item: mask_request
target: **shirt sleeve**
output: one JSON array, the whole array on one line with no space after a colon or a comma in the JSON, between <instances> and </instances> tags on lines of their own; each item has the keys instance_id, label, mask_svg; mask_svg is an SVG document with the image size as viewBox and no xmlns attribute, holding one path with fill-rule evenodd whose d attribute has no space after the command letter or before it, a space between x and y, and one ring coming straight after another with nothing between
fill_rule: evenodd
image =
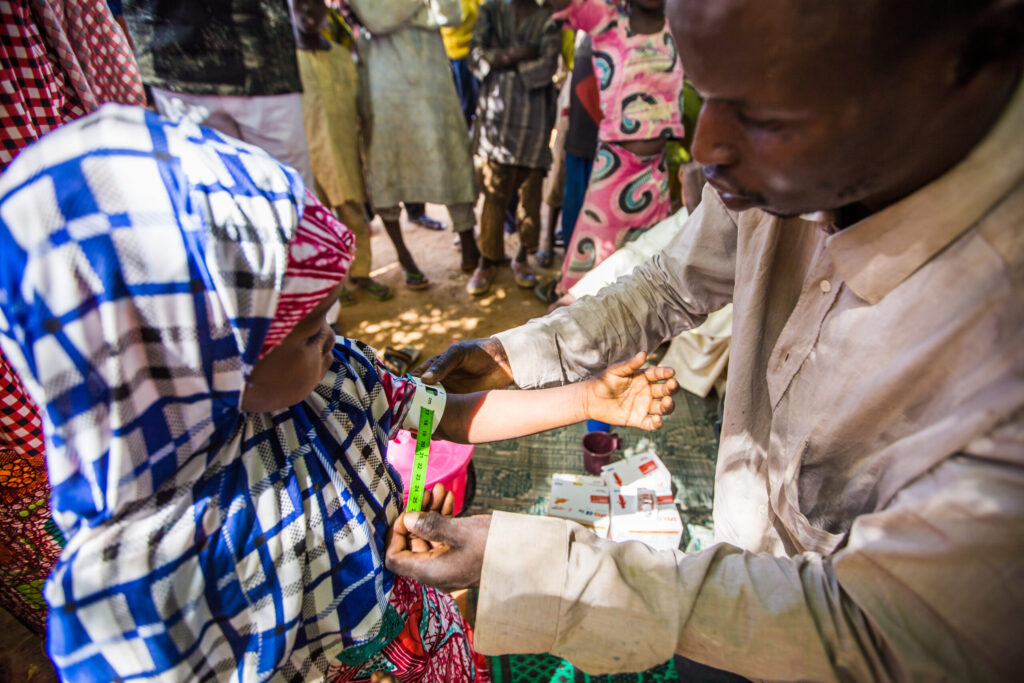
<instances>
[{"instance_id":1,"label":"shirt sleeve","mask_svg":"<svg viewBox=\"0 0 1024 683\"><path fill-rule=\"evenodd\" d=\"M492 65L498 52L492 48L492 35L495 30L493 16L494 9L492 4L488 3L480 6L470 41L469 66L475 77L481 82L485 80L492 70Z\"/></svg>"},{"instance_id":2,"label":"shirt sleeve","mask_svg":"<svg viewBox=\"0 0 1024 683\"><path fill-rule=\"evenodd\" d=\"M558 61L561 50L561 29L556 23L549 21L543 26L537 58L530 60L523 60L516 65L516 69L526 88L530 90L551 86L553 77L558 67Z\"/></svg>"},{"instance_id":3,"label":"shirt sleeve","mask_svg":"<svg viewBox=\"0 0 1024 683\"><path fill-rule=\"evenodd\" d=\"M709 314L731 302L734 282L737 225L735 215L727 210L713 190L707 187L702 202L664 249L634 271L601 290L596 297L583 297L572 305L495 336L502 343L510 362L515 383L523 389L579 381L642 350L650 351L666 340L700 325Z\"/></svg>"},{"instance_id":4,"label":"shirt sleeve","mask_svg":"<svg viewBox=\"0 0 1024 683\"><path fill-rule=\"evenodd\" d=\"M607 0L574 0L568 7L553 14L553 19L565 19L573 29L582 30L592 35L605 29L609 24L620 16L620 11L617 5Z\"/></svg>"},{"instance_id":5,"label":"shirt sleeve","mask_svg":"<svg viewBox=\"0 0 1024 683\"><path fill-rule=\"evenodd\" d=\"M948 460L901 491L885 509L856 518L845 546L829 557L806 552L790 558L751 553L724 543L694 554L657 551L636 542L618 543L602 540L576 524L562 520L494 513L483 563L475 645L482 654L550 652L566 658L588 673L636 671L655 666L677 653L699 662L757 679L858 680L1012 680L1024 667L1024 650L1018 646L1023 604L1019 583L1024 542L1024 467L962 454ZM1022 430L1018 424L1015 448L1019 458Z\"/></svg>"}]
</instances>

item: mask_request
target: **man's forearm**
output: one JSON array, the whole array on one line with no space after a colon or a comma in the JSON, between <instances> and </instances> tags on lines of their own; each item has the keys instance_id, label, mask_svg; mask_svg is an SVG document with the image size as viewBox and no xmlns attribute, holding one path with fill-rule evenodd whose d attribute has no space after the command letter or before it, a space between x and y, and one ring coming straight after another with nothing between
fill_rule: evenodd
<instances>
[{"instance_id":1,"label":"man's forearm","mask_svg":"<svg viewBox=\"0 0 1024 683\"><path fill-rule=\"evenodd\" d=\"M663 251L593 297L585 297L568 306L514 329L495 335L506 351L516 384L524 388L574 382L587 377L640 351L651 351L664 341L701 324L707 316L731 301L735 266L736 226L732 216L716 198L706 198Z\"/></svg>"}]
</instances>

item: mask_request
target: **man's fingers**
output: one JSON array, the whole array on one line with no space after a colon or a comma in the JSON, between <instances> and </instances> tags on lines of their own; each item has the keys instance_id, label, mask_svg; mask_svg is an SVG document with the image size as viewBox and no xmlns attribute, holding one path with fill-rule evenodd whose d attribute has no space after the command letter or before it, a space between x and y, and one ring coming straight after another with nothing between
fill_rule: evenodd
<instances>
[{"instance_id":1,"label":"man's fingers","mask_svg":"<svg viewBox=\"0 0 1024 683\"><path fill-rule=\"evenodd\" d=\"M415 367L411 372L414 376L421 376L426 373L431 366L439 359L439 355L433 355L428 358Z\"/></svg>"},{"instance_id":2,"label":"man's fingers","mask_svg":"<svg viewBox=\"0 0 1024 683\"><path fill-rule=\"evenodd\" d=\"M449 517L453 515L454 509L454 495L452 491L447 491L444 497L444 501L441 507L441 514L444 516Z\"/></svg>"},{"instance_id":3,"label":"man's fingers","mask_svg":"<svg viewBox=\"0 0 1024 683\"><path fill-rule=\"evenodd\" d=\"M660 382L668 380L674 376L675 372L672 368L664 366L658 366L649 368L644 371L645 378L652 382Z\"/></svg>"},{"instance_id":4,"label":"man's fingers","mask_svg":"<svg viewBox=\"0 0 1024 683\"><path fill-rule=\"evenodd\" d=\"M667 396L659 401L655 402L655 406L657 409L654 414L665 416L671 414L674 410L675 407L673 398L671 396Z\"/></svg>"},{"instance_id":5,"label":"man's fingers","mask_svg":"<svg viewBox=\"0 0 1024 683\"><path fill-rule=\"evenodd\" d=\"M451 538L448 524L451 518L444 517L436 512L406 512L405 517L405 525L409 532L428 541L440 542L453 545L457 545L457 539Z\"/></svg>"},{"instance_id":6,"label":"man's fingers","mask_svg":"<svg viewBox=\"0 0 1024 683\"><path fill-rule=\"evenodd\" d=\"M651 394L654 398L663 399L671 396L678 391L679 387L678 383L675 379L671 379L663 383L650 384Z\"/></svg>"},{"instance_id":7,"label":"man's fingers","mask_svg":"<svg viewBox=\"0 0 1024 683\"><path fill-rule=\"evenodd\" d=\"M649 415L642 420L640 427L647 431L655 431L661 428L663 422L660 416L654 415Z\"/></svg>"}]
</instances>

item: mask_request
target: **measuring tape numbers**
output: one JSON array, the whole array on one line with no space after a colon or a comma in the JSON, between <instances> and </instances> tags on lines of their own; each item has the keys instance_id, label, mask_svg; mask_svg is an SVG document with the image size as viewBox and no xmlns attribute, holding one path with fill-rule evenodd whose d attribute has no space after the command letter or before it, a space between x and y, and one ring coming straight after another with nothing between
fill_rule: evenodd
<instances>
[{"instance_id":1,"label":"measuring tape numbers","mask_svg":"<svg viewBox=\"0 0 1024 683\"><path fill-rule=\"evenodd\" d=\"M409 492L406 511L420 511L422 508L431 440L435 427L435 414L440 419L446 403L446 393L442 387L421 384L418 379L412 378L417 384L416 391L409 411L402 425L407 428L416 427L416 440L413 465L410 479ZM416 419L414 425L409 423Z\"/></svg>"}]
</instances>

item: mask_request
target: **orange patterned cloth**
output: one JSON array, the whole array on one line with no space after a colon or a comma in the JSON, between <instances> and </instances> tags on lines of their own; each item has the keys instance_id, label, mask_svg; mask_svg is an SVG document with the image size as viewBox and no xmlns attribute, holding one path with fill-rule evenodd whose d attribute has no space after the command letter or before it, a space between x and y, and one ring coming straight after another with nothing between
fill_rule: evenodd
<instances>
[{"instance_id":1,"label":"orange patterned cloth","mask_svg":"<svg viewBox=\"0 0 1024 683\"><path fill-rule=\"evenodd\" d=\"M45 634L47 607L42 595L43 584L61 551L64 541L50 514L49 491L40 418L36 409L0 350L0 606L15 615L41 636Z\"/></svg>"}]
</instances>

